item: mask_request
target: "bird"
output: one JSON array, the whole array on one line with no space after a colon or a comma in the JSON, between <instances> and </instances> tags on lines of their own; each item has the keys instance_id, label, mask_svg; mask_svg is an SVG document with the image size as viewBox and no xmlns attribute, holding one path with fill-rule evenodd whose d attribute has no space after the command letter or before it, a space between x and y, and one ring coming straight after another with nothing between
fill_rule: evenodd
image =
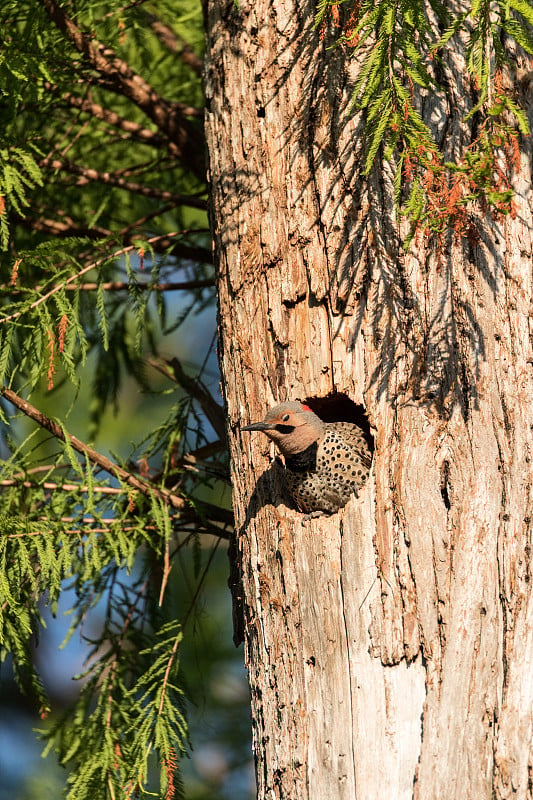
<instances>
[{"instance_id":1,"label":"bird","mask_svg":"<svg viewBox=\"0 0 533 800\"><path fill-rule=\"evenodd\" d=\"M324 422L306 405L296 401L289 401L277 405L269 410L262 421L241 427L241 431L261 431L274 442L284 458L287 488L299 510L309 517L335 513L346 504L352 495L358 496L368 477L372 458L372 451L365 433L357 424L346 422Z\"/></svg>"}]
</instances>

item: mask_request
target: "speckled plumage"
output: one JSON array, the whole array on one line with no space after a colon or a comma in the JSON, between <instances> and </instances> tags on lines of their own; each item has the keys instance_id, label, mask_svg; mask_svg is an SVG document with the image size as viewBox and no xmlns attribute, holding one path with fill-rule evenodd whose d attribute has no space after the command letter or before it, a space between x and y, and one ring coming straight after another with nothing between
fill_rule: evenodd
<instances>
[{"instance_id":1,"label":"speckled plumage","mask_svg":"<svg viewBox=\"0 0 533 800\"><path fill-rule=\"evenodd\" d=\"M371 450L363 431L358 425L346 422L335 422L325 423L306 406L294 401L277 406L269 411L263 421L243 428L242 430L260 430L275 442L285 459L285 472L288 489L299 509L308 514L317 512L334 513L346 504L352 494L358 495L368 476L371 462Z\"/></svg>"}]
</instances>

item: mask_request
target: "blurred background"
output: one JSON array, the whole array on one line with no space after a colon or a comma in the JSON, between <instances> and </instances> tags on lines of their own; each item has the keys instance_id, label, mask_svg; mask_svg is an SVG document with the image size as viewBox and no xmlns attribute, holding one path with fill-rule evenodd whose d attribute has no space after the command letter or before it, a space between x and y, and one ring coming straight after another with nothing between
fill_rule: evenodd
<instances>
[{"instance_id":1,"label":"blurred background","mask_svg":"<svg viewBox=\"0 0 533 800\"><path fill-rule=\"evenodd\" d=\"M256 796L251 743L249 691L243 661L243 647L235 648L232 639L231 597L228 587L227 541L202 536L200 573L210 562L197 597L198 567L191 549L182 549L167 588L179 618L189 613L180 657L186 687L191 753L180 762L185 797L191 800L247 800ZM49 722L41 720L30 699L18 692L8 660L0 666L0 797L4 800L58 800L64 792L66 770L59 766L53 752L43 759L45 744L39 734ZM164 419L175 402L175 390L168 380L152 369L153 390L147 395L133 378L125 380L117 400L117 410L106 408L93 446L106 455L117 454L127 460L134 445L150 433L155 423ZM54 616L44 607L45 628L40 630L33 655L56 715L68 707L77 695L79 681L73 679L84 670L88 647L77 632L63 645L71 620L69 612L75 602L74 592L65 591ZM207 354L201 378L221 403L218 367L213 343L216 326L215 308L212 302L197 313L191 313L177 331L166 337L161 334L161 351L170 357L176 356L192 374L200 368L194 360L198 353ZM83 440L87 438L89 398L94 373L93 364L86 364L78 398L67 416L71 395L67 384L49 393L44 386L40 396L32 399L45 413L66 418L69 431ZM103 602L91 612L83 627L84 637L97 638L103 624ZM230 503L229 487L220 481L206 491L211 501L224 506ZM177 292L172 297L169 316L182 314L189 301ZM16 420L21 440L36 426L25 418ZM54 447L46 433L39 433L40 448ZM203 420L210 436L208 421Z\"/></svg>"},{"instance_id":2,"label":"blurred background","mask_svg":"<svg viewBox=\"0 0 533 800\"><path fill-rule=\"evenodd\" d=\"M249 700L242 648L233 647L227 546L233 523L224 416L217 359L215 269L209 228L202 90L204 26L201 0L75 0L2 0L0 14L0 384L95 449L149 488L143 493L84 455L73 454L54 435L0 398L0 799L5 800L57 800L69 781L72 798L152 796L246 800L254 796ZM157 701L158 676L145 683L167 636L166 711ZM110 724L99 706L101 695L108 700ZM179 505L161 501L168 493L179 499ZM183 748L175 776L173 758Z\"/></svg>"}]
</instances>

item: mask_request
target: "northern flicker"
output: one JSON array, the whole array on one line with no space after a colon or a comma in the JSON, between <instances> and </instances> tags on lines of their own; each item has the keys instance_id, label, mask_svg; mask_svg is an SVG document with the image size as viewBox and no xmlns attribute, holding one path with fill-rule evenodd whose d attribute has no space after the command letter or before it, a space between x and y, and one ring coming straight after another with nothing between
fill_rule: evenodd
<instances>
[{"instance_id":1,"label":"northern flicker","mask_svg":"<svg viewBox=\"0 0 533 800\"><path fill-rule=\"evenodd\" d=\"M323 422L309 407L298 402L287 402L276 406L267 412L265 420L240 428L244 431L261 431L274 441L284 458L286 479L289 492L300 510L308 514L323 512L333 514L346 504L352 494L358 495L368 476L371 462L371 450L364 432L358 425L346 422Z\"/></svg>"}]
</instances>

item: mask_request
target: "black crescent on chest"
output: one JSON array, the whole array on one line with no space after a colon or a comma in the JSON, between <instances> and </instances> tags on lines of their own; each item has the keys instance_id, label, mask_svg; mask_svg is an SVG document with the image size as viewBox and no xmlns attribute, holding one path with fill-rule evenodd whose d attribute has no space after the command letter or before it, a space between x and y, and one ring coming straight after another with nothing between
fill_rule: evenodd
<instances>
[{"instance_id":1,"label":"black crescent on chest","mask_svg":"<svg viewBox=\"0 0 533 800\"><path fill-rule=\"evenodd\" d=\"M318 443L316 440L307 448L299 453L285 457L286 468L292 472L297 473L312 472L316 471L317 459Z\"/></svg>"}]
</instances>

